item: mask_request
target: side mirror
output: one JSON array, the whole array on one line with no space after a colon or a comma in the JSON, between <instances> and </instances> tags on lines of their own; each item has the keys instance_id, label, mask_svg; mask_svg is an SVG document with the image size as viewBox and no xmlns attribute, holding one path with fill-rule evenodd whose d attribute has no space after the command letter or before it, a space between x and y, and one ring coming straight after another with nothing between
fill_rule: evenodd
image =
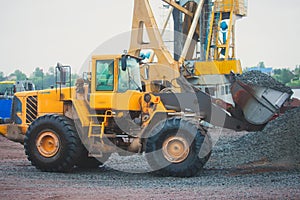
<instances>
[{"instance_id":1,"label":"side mirror","mask_svg":"<svg viewBox=\"0 0 300 200\"><path fill-rule=\"evenodd\" d=\"M123 71L126 71L127 65L127 55L122 55L121 62L121 66Z\"/></svg>"}]
</instances>

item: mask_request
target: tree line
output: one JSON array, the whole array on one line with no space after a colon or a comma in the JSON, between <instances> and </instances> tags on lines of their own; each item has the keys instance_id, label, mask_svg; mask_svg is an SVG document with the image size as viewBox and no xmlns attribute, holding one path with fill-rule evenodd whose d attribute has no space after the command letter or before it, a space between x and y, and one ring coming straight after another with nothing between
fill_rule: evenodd
<instances>
[{"instance_id":1,"label":"tree line","mask_svg":"<svg viewBox=\"0 0 300 200\"><path fill-rule=\"evenodd\" d=\"M288 68L277 69L273 69L271 76L278 81L290 87L300 87L300 65L298 65L295 67L296 68L292 70ZM256 66L250 68L246 68L245 71L249 71L251 68L255 68L262 69L266 68L264 62L258 62L260 63Z\"/></svg>"},{"instance_id":2,"label":"tree line","mask_svg":"<svg viewBox=\"0 0 300 200\"><path fill-rule=\"evenodd\" d=\"M54 67L50 67L47 72L44 72L44 70L38 67L28 76L20 70L18 69L17 69L12 73L7 76L5 76L3 72L0 72L0 81L11 80L30 80L34 83L37 90L44 89L52 88L55 87L56 78L55 77L55 69ZM74 85L75 81L80 76L76 74L72 74L71 77L71 85Z\"/></svg>"},{"instance_id":3,"label":"tree line","mask_svg":"<svg viewBox=\"0 0 300 200\"><path fill-rule=\"evenodd\" d=\"M21 70L17 69L12 73L7 76L5 76L3 72L0 72L0 81L9 80L24 80L28 79L32 81L35 85L37 90L38 89L47 89L53 87L55 87L55 69L54 67L50 67L47 72L44 72L42 68L37 67L30 75L29 77L24 73ZM300 87L300 65L293 70L287 69L289 68L278 69L274 69L273 72L271 76L277 80L288 86L293 87ZM71 77L72 81L71 79L72 84L73 86L76 80L80 76L76 74L72 74ZM260 62L258 65L259 68L265 68L264 62ZM244 69L247 71L249 68Z\"/></svg>"},{"instance_id":4,"label":"tree line","mask_svg":"<svg viewBox=\"0 0 300 200\"><path fill-rule=\"evenodd\" d=\"M300 66L298 66L292 71L288 69L275 69L274 72L273 77L277 80L285 84L290 87L300 87Z\"/></svg>"}]
</instances>

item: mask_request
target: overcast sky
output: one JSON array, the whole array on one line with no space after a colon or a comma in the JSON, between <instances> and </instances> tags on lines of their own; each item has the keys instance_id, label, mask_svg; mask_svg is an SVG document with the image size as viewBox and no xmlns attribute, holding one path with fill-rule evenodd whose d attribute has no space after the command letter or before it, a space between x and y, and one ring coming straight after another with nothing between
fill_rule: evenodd
<instances>
[{"instance_id":1,"label":"overcast sky","mask_svg":"<svg viewBox=\"0 0 300 200\"><path fill-rule=\"evenodd\" d=\"M40 67L47 71L50 66L55 66L58 61L72 66L75 72L79 72L89 55L101 44L110 42L114 45L104 45L105 52L111 53L117 49L116 45L120 42L120 49L128 48L128 39L132 18L133 0L20 0L0 0L0 70L7 75L19 68L29 76L36 67ZM267 66L278 67L294 67L300 63L300 58L298 50L300 43L299 37L300 33L300 0L248 0L248 16L237 22L236 37L236 45L237 57L241 59L243 67L253 66L263 60ZM154 4L160 0L149 0ZM120 40L127 41L121 44Z\"/></svg>"}]
</instances>

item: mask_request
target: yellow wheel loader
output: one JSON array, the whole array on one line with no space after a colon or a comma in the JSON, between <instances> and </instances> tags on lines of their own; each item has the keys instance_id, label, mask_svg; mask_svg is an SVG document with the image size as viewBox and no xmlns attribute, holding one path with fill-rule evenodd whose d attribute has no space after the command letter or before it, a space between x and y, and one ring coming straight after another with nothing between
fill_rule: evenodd
<instances>
[{"instance_id":1,"label":"yellow wheel loader","mask_svg":"<svg viewBox=\"0 0 300 200\"><path fill-rule=\"evenodd\" d=\"M230 75L230 71L241 73L239 61L235 60L233 56L216 61L195 62L193 69L185 64L185 59L192 54L188 48L193 44L187 40L179 61L175 61L165 46L152 13L148 0L135 0L131 42L128 53L121 55L93 55L92 60L92 69L87 79L78 79L75 86L71 88L71 67L58 64L56 68L56 88L37 91L20 92L14 95L11 118L12 124L0 124L0 133L11 140L24 143L25 152L32 164L43 171L63 172L71 170L75 166L85 168L94 168L105 162L113 152L122 156L131 155L135 153L144 153L149 164L155 172L165 176L173 176L186 177L195 175L205 164L210 157L212 145L207 129L208 124L238 131L245 130L251 131L260 130L278 113L280 109L292 94L290 90L276 83L265 81L273 84L268 86L255 82L248 82L247 77ZM234 103L229 104L221 100L213 98L198 87L202 75L208 75L208 79L213 77L215 72L229 77L231 93ZM204 0L201 0L196 9L187 9L172 1L164 1L190 16L185 20L190 26L189 35L193 36ZM149 60L154 62L144 62L140 57L142 49L151 49L154 53ZM223 52L226 47L222 44L217 44L218 52ZM214 31L219 35L216 27L208 31L212 37ZM213 39L207 49L212 48L216 46ZM147 31L149 42L142 40ZM213 12L219 13L224 10L217 9ZM220 18L212 18L211 24L215 26L214 19ZM206 74L201 73L206 70Z\"/></svg>"},{"instance_id":2,"label":"yellow wheel loader","mask_svg":"<svg viewBox=\"0 0 300 200\"><path fill-rule=\"evenodd\" d=\"M24 143L25 152L32 164L43 171L65 172L70 170L75 166L87 168L97 167L108 159L111 153L118 153L122 155L130 155L144 152L149 163L153 170L162 175L186 177L195 175L208 160L211 152L211 142L203 122L235 130L261 130L277 110L275 110L267 115L254 117L252 111L256 108L260 110L267 107L264 101L266 94L281 94L271 98L280 107L291 94L268 89L267 93L261 89L254 94L265 94L262 99L247 97L249 102L241 101L245 94L251 95L253 87L247 89L240 80L235 80L232 86L236 101L240 106L233 107L227 110L219 105L209 96L178 77L176 82L184 88L190 88L180 92L154 93L145 91L145 86L140 77L140 59L126 54L117 56L92 56L92 71L88 80L78 79L75 87L61 87L71 81L65 76L70 74L71 67L59 65L56 67L58 88L53 89L15 93L12 114L13 123L0 126L1 133L10 139Z\"/></svg>"}]
</instances>

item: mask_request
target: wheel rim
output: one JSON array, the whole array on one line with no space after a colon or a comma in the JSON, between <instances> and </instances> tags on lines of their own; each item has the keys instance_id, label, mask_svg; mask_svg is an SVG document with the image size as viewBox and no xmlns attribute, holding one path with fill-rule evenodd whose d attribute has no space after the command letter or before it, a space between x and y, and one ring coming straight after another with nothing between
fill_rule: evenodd
<instances>
[{"instance_id":1,"label":"wheel rim","mask_svg":"<svg viewBox=\"0 0 300 200\"><path fill-rule=\"evenodd\" d=\"M165 140L163 144L162 151L164 156L169 162L174 163L179 163L183 161L188 157L189 153L189 144L187 140L182 137L174 136L172 136Z\"/></svg>"},{"instance_id":2,"label":"wheel rim","mask_svg":"<svg viewBox=\"0 0 300 200\"><path fill-rule=\"evenodd\" d=\"M53 157L58 151L60 146L58 137L55 133L49 131L41 133L37 139L36 144L38 150L41 155L45 157Z\"/></svg>"}]
</instances>

